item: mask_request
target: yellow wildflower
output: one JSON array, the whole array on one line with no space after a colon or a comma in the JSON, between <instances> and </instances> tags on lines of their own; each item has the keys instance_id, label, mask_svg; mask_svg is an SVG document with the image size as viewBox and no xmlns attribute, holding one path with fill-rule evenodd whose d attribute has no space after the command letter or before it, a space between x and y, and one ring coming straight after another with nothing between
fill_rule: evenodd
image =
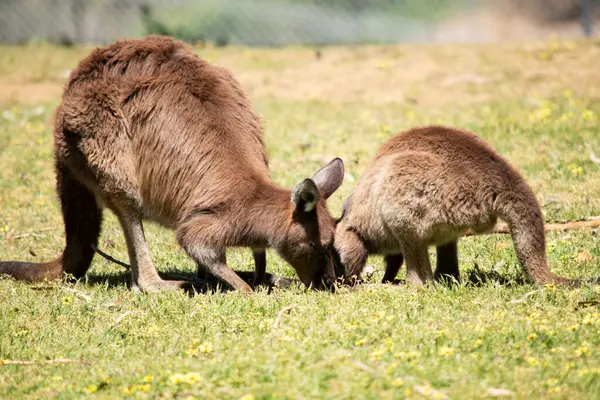
<instances>
[{"instance_id":1,"label":"yellow wildflower","mask_svg":"<svg viewBox=\"0 0 600 400\"><path fill-rule=\"evenodd\" d=\"M441 347L438 351L438 355L445 357L448 357L454 354L455 352L456 351L452 348L448 347Z\"/></svg>"},{"instance_id":2,"label":"yellow wildflower","mask_svg":"<svg viewBox=\"0 0 600 400\"><path fill-rule=\"evenodd\" d=\"M575 352L575 353L577 357L581 357L585 356L589 354L589 346L587 342L584 342Z\"/></svg>"},{"instance_id":3,"label":"yellow wildflower","mask_svg":"<svg viewBox=\"0 0 600 400\"><path fill-rule=\"evenodd\" d=\"M266 320L262 320L259 324L259 329L264 330L270 328L273 324L273 320L271 319L264 319Z\"/></svg>"},{"instance_id":4,"label":"yellow wildflower","mask_svg":"<svg viewBox=\"0 0 600 400\"><path fill-rule=\"evenodd\" d=\"M536 358L532 357L526 357L525 360L529 365L534 366L539 365L539 361Z\"/></svg>"},{"instance_id":5,"label":"yellow wildflower","mask_svg":"<svg viewBox=\"0 0 600 400\"><path fill-rule=\"evenodd\" d=\"M565 372L566 372L572 369L575 365L575 363L573 362L568 362L565 366L564 368Z\"/></svg>"},{"instance_id":6,"label":"yellow wildflower","mask_svg":"<svg viewBox=\"0 0 600 400\"><path fill-rule=\"evenodd\" d=\"M375 360L380 360L382 356L386 351L383 349L379 349L375 351L371 354L371 357Z\"/></svg>"},{"instance_id":7,"label":"yellow wildflower","mask_svg":"<svg viewBox=\"0 0 600 400\"><path fill-rule=\"evenodd\" d=\"M586 314L582 321L583 326L584 325L588 325L588 326L593 324L593 318L590 314Z\"/></svg>"},{"instance_id":8,"label":"yellow wildflower","mask_svg":"<svg viewBox=\"0 0 600 400\"><path fill-rule=\"evenodd\" d=\"M195 372L191 372L185 374L177 373L170 375L168 379L171 384L177 385L182 383L186 383L192 385L199 382L202 378L200 374Z\"/></svg>"},{"instance_id":9,"label":"yellow wildflower","mask_svg":"<svg viewBox=\"0 0 600 400\"><path fill-rule=\"evenodd\" d=\"M562 386L555 386L548 389L548 393L559 393L563 391L564 389L564 387Z\"/></svg>"},{"instance_id":10,"label":"yellow wildflower","mask_svg":"<svg viewBox=\"0 0 600 400\"><path fill-rule=\"evenodd\" d=\"M377 64L377 68L383 70L387 70L391 68L391 66L390 62L386 61L382 61Z\"/></svg>"},{"instance_id":11,"label":"yellow wildflower","mask_svg":"<svg viewBox=\"0 0 600 400\"><path fill-rule=\"evenodd\" d=\"M579 372L579 376L581 377L591 374L600 375L600 368L584 368Z\"/></svg>"},{"instance_id":12,"label":"yellow wildflower","mask_svg":"<svg viewBox=\"0 0 600 400\"><path fill-rule=\"evenodd\" d=\"M212 352L213 351L213 347L211 343L206 342L202 344L199 347L200 352L207 354Z\"/></svg>"},{"instance_id":13,"label":"yellow wildflower","mask_svg":"<svg viewBox=\"0 0 600 400\"><path fill-rule=\"evenodd\" d=\"M437 336L438 338L443 337L447 337L448 335L448 330L446 329L441 329L443 330L438 330L437 332Z\"/></svg>"},{"instance_id":14,"label":"yellow wildflower","mask_svg":"<svg viewBox=\"0 0 600 400\"><path fill-rule=\"evenodd\" d=\"M73 298L69 296L64 296L62 299L63 304L69 304L73 302Z\"/></svg>"},{"instance_id":15,"label":"yellow wildflower","mask_svg":"<svg viewBox=\"0 0 600 400\"><path fill-rule=\"evenodd\" d=\"M198 353L198 348L194 348L193 347L189 348L186 352L186 354L193 356L196 356Z\"/></svg>"},{"instance_id":16,"label":"yellow wildflower","mask_svg":"<svg viewBox=\"0 0 600 400\"><path fill-rule=\"evenodd\" d=\"M98 386L96 385L89 385L84 389L89 393L94 393L98 390Z\"/></svg>"},{"instance_id":17,"label":"yellow wildflower","mask_svg":"<svg viewBox=\"0 0 600 400\"><path fill-rule=\"evenodd\" d=\"M537 338L537 334L535 333L531 333L531 334L527 336L527 340L530 341L532 341L536 339Z\"/></svg>"},{"instance_id":18,"label":"yellow wildflower","mask_svg":"<svg viewBox=\"0 0 600 400\"><path fill-rule=\"evenodd\" d=\"M149 384L142 384L140 385L132 385L123 387L122 390L125 394L132 394L139 391L140 392L145 392L147 393L151 391L151 385Z\"/></svg>"},{"instance_id":19,"label":"yellow wildflower","mask_svg":"<svg viewBox=\"0 0 600 400\"><path fill-rule=\"evenodd\" d=\"M550 387L552 386L556 386L558 383L559 382L558 379L554 378L551 378L546 381L546 386Z\"/></svg>"},{"instance_id":20,"label":"yellow wildflower","mask_svg":"<svg viewBox=\"0 0 600 400\"><path fill-rule=\"evenodd\" d=\"M597 117L596 114L591 110L587 109L583 111L581 115L582 119L586 121L596 121Z\"/></svg>"},{"instance_id":21,"label":"yellow wildflower","mask_svg":"<svg viewBox=\"0 0 600 400\"><path fill-rule=\"evenodd\" d=\"M396 387L400 387L404 385L405 383L405 381L401 378L396 378L391 382L392 386Z\"/></svg>"},{"instance_id":22,"label":"yellow wildflower","mask_svg":"<svg viewBox=\"0 0 600 400\"><path fill-rule=\"evenodd\" d=\"M569 164L567 167L570 173L576 177L582 176L584 173L584 171L582 167L575 164Z\"/></svg>"}]
</instances>

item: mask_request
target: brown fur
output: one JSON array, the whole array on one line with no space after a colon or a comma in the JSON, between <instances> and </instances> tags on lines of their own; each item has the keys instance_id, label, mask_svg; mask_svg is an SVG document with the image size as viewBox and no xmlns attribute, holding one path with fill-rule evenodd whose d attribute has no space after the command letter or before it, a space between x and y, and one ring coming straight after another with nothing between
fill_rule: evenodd
<instances>
[{"instance_id":1,"label":"brown fur","mask_svg":"<svg viewBox=\"0 0 600 400\"><path fill-rule=\"evenodd\" d=\"M544 225L541 210L533 192L516 170L479 137L470 132L439 126L430 126L410 130L399 134L383 144L357 185L357 189L345 203L343 214L336 228L335 247L345 268L347 278L359 276L369 254L385 254L386 268L384 282L393 281L404 259L407 266L407 282L420 284L449 277L459 279L457 248L457 239L468 232L486 232L493 228L498 217L508 222L518 258L528 277L537 283L577 283L551 274L546 261ZM427 248L437 245L438 265L433 276Z\"/></svg>"},{"instance_id":2,"label":"brown fur","mask_svg":"<svg viewBox=\"0 0 600 400\"><path fill-rule=\"evenodd\" d=\"M210 273L238 290L251 293L252 289L224 264L226 247L238 246L254 248L259 270L264 270L264 248L275 248L296 270L302 282L309 286L322 278L333 280L333 267L324 250L332 243L335 224L324 202L343 181L343 163L337 159L297 186L293 193L271 182L260 122L238 83L227 70L210 64L197 57L187 45L166 37L151 36L140 40L124 40L95 50L72 71L57 112L54 134L56 171L66 233L66 249L57 260L42 264L8 262L0 263L0 272L29 281L61 277L65 272L81 278L89 268L100 231L103 205L116 213L123 228L129 253L134 287L149 291L181 286L183 282L163 281L152 263L143 232L142 220L152 220L176 231L178 242L195 261Z\"/></svg>"}]
</instances>

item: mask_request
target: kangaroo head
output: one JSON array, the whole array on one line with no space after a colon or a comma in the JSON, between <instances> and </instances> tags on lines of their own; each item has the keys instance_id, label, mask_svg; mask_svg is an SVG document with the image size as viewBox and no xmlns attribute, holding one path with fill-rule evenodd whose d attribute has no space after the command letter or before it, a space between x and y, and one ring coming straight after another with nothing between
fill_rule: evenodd
<instances>
[{"instance_id":1,"label":"kangaroo head","mask_svg":"<svg viewBox=\"0 0 600 400\"><path fill-rule=\"evenodd\" d=\"M365 265L367 258L367 251L363 242L356 231L347 224L348 215L351 211L352 203L352 195L347 198L343 204L342 213L339 219L336 220L335 239L331 250L331 254L334 261L335 274L337 278L343 277L351 282L357 279Z\"/></svg>"},{"instance_id":2,"label":"kangaroo head","mask_svg":"<svg viewBox=\"0 0 600 400\"><path fill-rule=\"evenodd\" d=\"M335 223L326 206L326 201L342 183L344 175L344 167L341 159L337 158L314 174L313 178L302 180L292 191L291 196L292 218L287 231L287 235L277 250L286 261L294 267L299 278L308 288L311 284L316 288L332 284L336 279L330 254L335 228Z\"/></svg>"}]
</instances>

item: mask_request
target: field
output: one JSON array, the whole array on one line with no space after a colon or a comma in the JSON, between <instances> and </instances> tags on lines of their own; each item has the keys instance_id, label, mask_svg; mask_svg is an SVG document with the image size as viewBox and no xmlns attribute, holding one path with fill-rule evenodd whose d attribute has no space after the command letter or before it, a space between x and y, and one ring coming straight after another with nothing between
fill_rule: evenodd
<instances>
[{"instance_id":1,"label":"field","mask_svg":"<svg viewBox=\"0 0 600 400\"><path fill-rule=\"evenodd\" d=\"M122 268L97 256L86 279L74 284L52 282L33 285L0 279L0 398L112 398L116 397L261 399L276 398L435 398L596 398L600 390L600 288L591 287L569 290L552 286L538 287L525 283L508 235L463 238L459 246L462 277L487 276L487 283L425 289L378 284L383 272L381 258L371 258L376 271L372 284L331 294L294 287L245 297L235 293L145 295L132 293L126 286L128 275ZM310 48L290 48L275 50L197 48L200 56L231 69L242 83L263 119L273 178L289 188L337 155L346 163L347 180L328 202L335 216L380 143L397 131L416 125L439 123L475 130L519 169L534 189L548 223L600 215L600 166L589 153L600 155L600 42L550 41L517 45L372 46L322 49L321 58ZM51 133L53 112L58 103L67 72L92 48L59 48L43 45L0 47L0 260L50 260L63 249L62 221L54 189ZM553 272L568 277L599 277L600 237L597 230L580 230L548 234L548 256ZM154 262L162 272L193 273L193 264L176 244L173 233L147 223L147 234ZM128 261L123 238L115 218L108 211L99 247L118 259ZM227 262L237 270L254 267L249 250L229 250ZM292 277L294 271L272 252L268 256L268 271ZM81 362L59 364L61 358Z\"/></svg>"}]
</instances>

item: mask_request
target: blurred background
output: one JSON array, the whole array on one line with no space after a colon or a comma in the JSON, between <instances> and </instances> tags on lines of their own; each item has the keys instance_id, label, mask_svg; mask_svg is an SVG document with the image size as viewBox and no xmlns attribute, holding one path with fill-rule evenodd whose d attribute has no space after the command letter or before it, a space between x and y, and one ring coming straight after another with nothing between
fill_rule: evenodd
<instances>
[{"instance_id":1,"label":"blurred background","mask_svg":"<svg viewBox=\"0 0 600 400\"><path fill-rule=\"evenodd\" d=\"M46 41L67 45L85 43L104 44L123 37L140 36L153 33L170 35L187 41L201 44L209 41L217 46L238 45L257 46L312 45L414 42L491 42L528 40L552 36L573 38L595 35L594 26L600 16L600 0L169 0L0 0L0 42L12 44Z\"/></svg>"}]
</instances>

